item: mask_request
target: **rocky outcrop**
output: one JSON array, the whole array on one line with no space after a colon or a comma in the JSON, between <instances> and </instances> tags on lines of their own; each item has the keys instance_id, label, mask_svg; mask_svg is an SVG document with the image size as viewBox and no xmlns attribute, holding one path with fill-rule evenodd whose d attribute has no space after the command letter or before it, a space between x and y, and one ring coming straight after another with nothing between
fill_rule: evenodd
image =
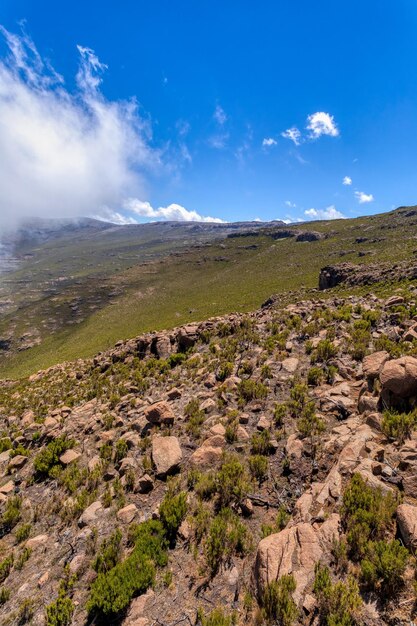
<instances>
[{"instance_id":1,"label":"rocky outcrop","mask_svg":"<svg viewBox=\"0 0 417 626\"><path fill-rule=\"evenodd\" d=\"M179 469L182 459L182 451L177 437L171 436L155 436L152 441L152 460L155 466L157 478L163 478Z\"/></svg>"}]
</instances>

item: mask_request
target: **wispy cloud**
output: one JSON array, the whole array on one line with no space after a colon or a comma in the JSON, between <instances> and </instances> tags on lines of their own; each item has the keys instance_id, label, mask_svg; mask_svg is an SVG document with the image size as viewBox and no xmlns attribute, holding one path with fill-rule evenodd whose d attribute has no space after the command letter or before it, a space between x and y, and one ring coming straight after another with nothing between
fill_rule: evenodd
<instances>
[{"instance_id":1,"label":"wispy cloud","mask_svg":"<svg viewBox=\"0 0 417 626\"><path fill-rule=\"evenodd\" d=\"M339 130L334 120L334 116L330 115L329 113L323 112L317 112L308 116L307 120L307 124L306 128L310 131L309 137L312 139L317 139L324 135L335 137L339 135Z\"/></svg>"},{"instance_id":2,"label":"wispy cloud","mask_svg":"<svg viewBox=\"0 0 417 626\"><path fill-rule=\"evenodd\" d=\"M286 200L285 203L286 206L290 208L296 208L297 205L289 200Z\"/></svg>"},{"instance_id":3,"label":"wispy cloud","mask_svg":"<svg viewBox=\"0 0 417 626\"><path fill-rule=\"evenodd\" d=\"M281 136L285 138L289 139L297 146L299 146L301 142L301 133L296 126L288 129L281 133Z\"/></svg>"},{"instance_id":4,"label":"wispy cloud","mask_svg":"<svg viewBox=\"0 0 417 626\"><path fill-rule=\"evenodd\" d=\"M0 217L0 229L25 216L65 216L98 214L122 205L124 199L133 195L142 196L145 192L145 174L160 164L160 152L151 146L151 131L149 122L139 115L137 101L108 101L101 92L100 85L106 67L89 47L78 46L80 60L75 90L70 92L65 86L63 78L40 56L32 40L24 33L17 35L0 28L10 51L7 58L0 60L0 185L2 196L2 207Z\"/></svg>"},{"instance_id":5,"label":"wispy cloud","mask_svg":"<svg viewBox=\"0 0 417 626\"><path fill-rule=\"evenodd\" d=\"M361 191L355 191L355 196L358 201L360 204L369 203L373 201L374 201L374 196L371 194L367 194Z\"/></svg>"},{"instance_id":6,"label":"wispy cloud","mask_svg":"<svg viewBox=\"0 0 417 626\"><path fill-rule=\"evenodd\" d=\"M145 218L149 218L161 220L174 221L210 222L219 223L224 223L223 219L208 216L204 216L193 210L189 210L178 204L173 203L165 207L153 208L149 202L144 202L134 198L130 198L124 203L123 207L126 212Z\"/></svg>"},{"instance_id":7,"label":"wispy cloud","mask_svg":"<svg viewBox=\"0 0 417 626\"><path fill-rule=\"evenodd\" d=\"M312 219L327 220L341 219L345 219L347 217L335 208L334 204L324 209L319 209L311 208L304 211L305 216Z\"/></svg>"},{"instance_id":8,"label":"wispy cloud","mask_svg":"<svg viewBox=\"0 0 417 626\"><path fill-rule=\"evenodd\" d=\"M218 124L222 126L224 125L228 118L223 108L218 104L217 104L214 112L213 117Z\"/></svg>"},{"instance_id":9,"label":"wispy cloud","mask_svg":"<svg viewBox=\"0 0 417 626\"><path fill-rule=\"evenodd\" d=\"M262 146L265 147L271 147L277 145L277 141L273 138L269 137L270 138L264 138L262 142Z\"/></svg>"},{"instance_id":10,"label":"wispy cloud","mask_svg":"<svg viewBox=\"0 0 417 626\"><path fill-rule=\"evenodd\" d=\"M348 186L352 185L352 178L348 176L345 176L343 179L342 184L346 186Z\"/></svg>"}]
</instances>

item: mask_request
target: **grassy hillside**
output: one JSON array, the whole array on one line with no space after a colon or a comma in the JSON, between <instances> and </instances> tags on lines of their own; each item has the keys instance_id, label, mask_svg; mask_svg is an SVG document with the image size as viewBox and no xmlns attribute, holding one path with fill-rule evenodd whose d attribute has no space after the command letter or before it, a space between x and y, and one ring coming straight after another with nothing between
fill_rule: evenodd
<instances>
[{"instance_id":1,"label":"grassy hillside","mask_svg":"<svg viewBox=\"0 0 417 626\"><path fill-rule=\"evenodd\" d=\"M49 241L28 252L28 257L17 271L0 278L1 296L5 299L12 297L13 302L7 306L0 323L0 337L33 335L40 344L2 357L0 375L7 377L20 376L64 360L90 356L120 340L151 330L165 328L233 311L247 311L257 307L272 293L282 294L286 299L299 296L299 292L316 288L321 267L343 261L363 263L412 259L417 248L417 215L412 207L377 216L293 226L286 230L315 230L327 236L320 241L299 242L293 237L274 239L279 227L269 227L251 236L227 238L217 238L221 232L177 231L174 237L165 225L165 233L150 224L139 237L130 228L105 230L96 238L69 236Z\"/></svg>"}]
</instances>

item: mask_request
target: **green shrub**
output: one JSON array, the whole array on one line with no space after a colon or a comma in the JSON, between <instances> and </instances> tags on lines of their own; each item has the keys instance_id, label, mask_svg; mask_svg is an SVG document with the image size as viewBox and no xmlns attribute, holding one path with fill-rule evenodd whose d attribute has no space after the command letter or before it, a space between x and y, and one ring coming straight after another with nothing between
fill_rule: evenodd
<instances>
[{"instance_id":1,"label":"green shrub","mask_svg":"<svg viewBox=\"0 0 417 626\"><path fill-rule=\"evenodd\" d=\"M270 454L271 450L271 436L269 430L265 429L259 433L253 433L251 440L251 450L252 454L257 455L261 455L265 456Z\"/></svg>"},{"instance_id":2,"label":"green shrub","mask_svg":"<svg viewBox=\"0 0 417 626\"><path fill-rule=\"evenodd\" d=\"M100 615L107 616L116 615L127 608L134 596L145 592L155 582L155 565L163 566L167 564L166 542L164 530L161 522L151 520L136 526L132 532L132 536L135 541L135 547L130 556L107 572L99 574L92 585L89 599L87 603L87 610L90 615Z\"/></svg>"},{"instance_id":3,"label":"green shrub","mask_svg":"<svg viewBox=\"0 0 417 626\"><path fill-rule=\"evenodd\" d=\"M16 569L20 571L24 566L25 564L29 559L32 553L32 549L27 547L24 547L15 560L15 564L14 565Z\"/></svg>"},{"instance_id":4,"label":"green shrub","mask_svg":"<svg viewBox=\"0 0 417 626\"><path fill-rule=\"evenodd\" d=\"M184 353L174 353L170 355L169 356L167 360L168 364L171 369L181 364L187 359L187 355Z\"/></svg>"},{"instance_id":5,"label":"green shrub","mask_svg":"<svg viewBox=\"0 0 417 626\"><path fill-rule=\"evenodd\" d=\"M368 352L369 344L371 340L371 333L370 331L371 323L365 320L358 320L354 323L354 327L351 333L350 344L350 353L355 360L362 360Z\"/></svg>"},{"instance_id":6,"label":"green shrub","mask_svg":"<svg viewBox=\"0 0 417 626\"><path fill-rule=\"evenodd\" d=\"M236 456L232 456L225 459L221 467L216 476L216 489L219 496L219 503L222 508L231 504L239 504L245 497L249 489L248 476L245 468Z\"/></svg>"},{"instance_id":7,"label":"green shrub","mask_svg":"<svg viewBox=\"0 0 417 626\"><path fill-rule=\"evenodd\" d=\"M375 489L368 486L360 474L354 474L343 495L342 520L347 533L348 544L351 555L355 560L363 558L365 551L366 545L370 538L374 540L382 539L386 531L392 524L392 519L399 503L399 495L390 492L383 496L381 489Z\"/></svg>"},{"instance_id":8,"label":"green shrub","mask_svg":"<svg viewBox=\"0 0 417 626\"><path fill-rule=\"evenodd\" d=\"M267 457L258 454L250 456L249 461L248 460L250 472L253 478L257 480L259 484L266 479L268 472L268 468L269 466Z\"/></svg>"},{"instance_id":9,"label":"green shrub","mask_svg":"<svg viewBox=\"0 0 417 626\"><path fill-rule=\"evenodd\" d=\"M128 451L128 445L125 439L120 439L116 442L115 453L115 463L117 463L121 461L127 455Z\"/></svg>"},{"instance_id":10,"label":"green shrub","mask_svg":"<svg viewBox=\"0 0 417 626\"><path fill-rule=\"evenodd\" d=\"M232 362L228 361L224 361L222 362L221 362L217 370L216 374L216 378L219 382L223 382L233 373L234 365Z\"/></svg>"},{"instance_id":11,"label":"green shrub","mask_svg":"<svg viewBox=\"0 0 417 626\"><path fill-rule=\"evenodd\" d=\"M314 354L315 358L314 360L318 362L322 362L326 363L337 355L337 349L334 345L330 340L326 338L327 339L320 340L318 344Z\"/></svg>"},{"instance_id":12,"label":"green shrub","mask_svg":"<svg viewBox=\"0 0 417 626\"><path fill-rule=\"evenodd\" d=\"M0 439L0 453L11 449L12 447L12 443L10 438L9 437L5 437L5 438Z\"/></svg>"},{"instance_id":13,"label":"green shrub","mask_svg":"<svg viewBox=\"0 0 417 626\"><path fill-rule=\"evenodd\" d=\"M298 430L302 436L312 438L317 436L322 433L325 429L325 424L322 418L318 417L315 411L315 407L313 402L309 402L303 409L301 416L298 420L296 425Z\"/></svg>"},{"instance_id":14,"label":"green shrub","mask_svg":"<svg viewBox=\"0 0 417 626\"><path fill-rule=\"evenodd\" d=\"M54 477L57 469L61 467L59 458L62 454L75 445L75 441L70 439L69 439L64 435L53 440L41 451L37 455L34 460L34 468L37 475L41 477Z\"/></svg>"},{"instance_id":15,"label":"green shrub","mask_svg":"<svg viewBox=\"0 0 417 626\"><path fill-rule=\"evenodd\" d=\"M14 557L13 553L7 557L0 562L0 584L4 582L9 575L13 566L14 562Z\"/></svg>"},{"instance_id":16,"label":"green shrub","mask_svg":"<svg viewBox=\"0 0 417 626\"><path fill-rule=\"evenodd\" d=\"M1 587L0 588L0 606L1 606L7 602L9 600L10 596L10 590L7 588L3 586Z\"/></svg>"},{"instance_id":17,"label":"green shrub","mask_svg":"<svg viewBox=\"0 0 417 626\"><path fill-rule=\"evenodd\" d=\"M317 366L314 366L309 369L307 376L307 384L311 386L316 386L320 384L324 379L324 372L322 368Z\"/></svg>"},{"instance_id":18,"label":"green shrub","mask_svg":"<svg viewBox=\"0 0 417 626\"><path fill-rule=\"evenodd\" d=\"M358 623L358 619L362 603L359 593L359 588L356 580L352 577L348 577L346 583L339 581L333 584L331 580L329 569L317 562L315 573L315 578L313 591L317 598L321 622L325 626L353 626Z\"/></svg>"},{"instance_id":19,"label":"green shrub","mask_svg":"<svg viewBox=\"0 0 417 626\"><path fill-rule=\"evenodd\" d=\"M274 420L275 426L280 427L284 426L283 425L284 419L286 417L288 410L288 408L286 403L280 403L282 404L277 403L274 408Z\"/></svg>"},{"instance_id":20,"label":"green shrub","mask_svg":"<svg viewBox=\"0 0 417 626\"><path fill-rule=\"evenodd\" d=\"M188 421L186 425L186 432L195 438L199 437L201 433L201 428L205 420L205 416L204 412L200 408L200 401L196 398L194 398L188 402L184 409L184 413Z\"/></svg>"},{"instance_id":21,"label":"green shrub","mask_svg":"<svg viewBox=\"0 0 417 626\"><path fill-rule=\"evenodd\" d=\"M17 495L10 497L7 501L6 506L0 521L0 527L3 533L8 533L15 527L18 522L20 518L21 512L22 500L21 496Z\"/></svg>"},{"instance_id":22,"label":"green shrub","mask_svg":"<svg viewBox=\"0 0 417 626\"><path fill-rule=\"evenodd\" d=\"M381 427L383 432L388 438L396 440L401 444L408 438L411 436L411 433L417 422L417 412L415 411L408 413L397 413L393 411L385 411L383 417Z\"/></svg>"},{"instance_id":23,"label":"green shrub","mask_svg":"<svg viewBox=\"0 0 417 626\"><path fill-rule=\"evenodd\" d=\"M403 582L403 576L409 557L408 551L397 539L390 542L382 540L375 542L368 542L366 546L365 557L361 562L361 577L365 584L374 589L380 587L385 594L391 594L397 590Z\"/></svg>"},{"instance_id":24,"label":"green shrub","mask_svg":"<svg viewBox=\"0 0 417 626\"><path fill-rule=\"evenodd\" d=\"M238 393L241 405L256 399L265 399L268 393L268 389L265 384L251 379L247 379L240 382L238 388Z\"/></svg>"},{"instance_id":25,"label":"green shrub","mask_svg":"<svg viewBox=\"0 0 417 626\"><path fill-rule=\"evenodd\" d=\"M292 596L296 588L296 583L292 574L282 576L277 580L271 581L266 587L262 597L263 612L268 624L278 624L281 626L290 626L294 623L298 616L298 610L295 602Z\"/></svg>"},{"instance_id":26,"label":"green shrub","mask_svg":"<svg viewBox=\"0 0 417 626\"><path fill-rule=\"evenodd\" d=\"M121 546L122 534L120 529L116 529L111 536L103 540L100 546L99 551L91 565L94 570L98 573L104 573L116 566L121 557Z\"/></svg>"},{"instance_id":27,"label":"green shrub","mask_svg":"<svg viewBox=\"0 0 417 626\"><path fill-rule=\"evenodd\" d=\"M206 561L211 574L215 575L223 564L228 563L235 554L245 555L250 547L250 537L246 527L239 519L229 508L225 508L212 520L205 544L205 551Z\"/></svg>"},{"instance_id":28,"label":"green shrub","mask_svg":"<svg viewBox=\"0 0 417 626\"><path fill-rule=\"evenodd\" d=\"M29 536L31 529L31 525L32 524L28 523L27 524L23 524L17 528L16 527L15 536L17 543L21 543L26 540Z\"/></svg>"},{"instance_id":29,"label":"green shrub","mask_svg":"<svg viewBox=\"0 0 417 626\"><path fill-rule=\"evenodd\" d=\"M66 571L66 576L60 583L58 591L58 596L56 600L47 605L45 610L46 616L46 626L70 626L72 622L72 617L75 607L75 606L71 598L72 589L76 578L68 576L70 575Z\"/></svg>"},{"instance_id":30,"label":"green shrub","mask_svg":"<svg viewBox=\"0 0 417 626\"><path fill-rule=\"evenodd\" d=\"M221 608L215 608L208 616L204 616L202 609L198 611L198 619L201 626L233 626L236 622L236 614L229 615L225 614Z\"/></svg>"},{"instance_id":31,"label":"green shrub","mask_svg":"<svg viewBox=\"0 0 417 626\"><path fill-rule=\"evenodd\" d=\"M281 506L278 511L274 524L262 524L261 529L262 539L272 534L277 533L284 529L288 523L290 516L287 512L285 508Z\"/></svg>"},{"instance_id":32,"label":"green shrub","mask_svg":"<svg viewBox=\"0 0 417 626\"><path fill-rule=\"evenodd\" d=\"M160 518L166 533L166 535L171 544L174 543L177 535L178 529L185 517L187 512L187 496L186 492L175 493L175 489L169 489L162 502L159 509Z\"/></svg>"}]
</instances>

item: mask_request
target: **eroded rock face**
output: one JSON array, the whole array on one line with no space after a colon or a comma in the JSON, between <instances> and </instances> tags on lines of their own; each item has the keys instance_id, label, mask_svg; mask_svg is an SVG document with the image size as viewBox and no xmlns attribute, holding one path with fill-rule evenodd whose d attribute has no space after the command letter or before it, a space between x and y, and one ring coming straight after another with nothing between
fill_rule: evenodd
<instances>
[{"instance_id":1,"label":"eroded rock face","mask_svg":"<svg viewBox=\"0 0 417 626\"><path fill-rule=\"evenodd\" d=\"M380 380L383 390L388 391L401 398L408 398L417 394L417 359L410 356L403 357L386 362L383 367L380 374Z\"/></svg>"},{"instance_id":2,"label":"eroded rock face","mask_svg":"<svg viewBox=\"0 0 417 626\"><path fill-rule=\"evenodd\" d=\"M182 451L177 437L171 436L155 436L152 441L152 459L155 466L157 477L164 477L176 471L180 466L182 459Z\"/></svg>"},{"instance_id":3,"label":"eroded rock face","mask_svg":"<svg viewBox=\"0 0 417 626\"><path fill-rule=\"evenodd\" d=\"M293 573L297 586L293 599L298 603L302 598L306 587L313 581L315 565L322 557L328 541L339 536L339 516L337 515L322 525L319 530L315 530L310 524L302 522L275 534L271 535L260 541L257 551L254 574L259 596L261 596L267 584L283 575Z\"/></svg>"},{"instance_id":4,"label":"eroded rock face","mask_svg":"<svg viewBox=\"0 0 417 626\"><path fill-rule=\"evenodd\" d=\"M363 372L367 379L372 380L378 377L383 367L388 360L389 356L388 352L384 351L378 351L364 357L363 362Z\"/></svg>"}]
</instances>

